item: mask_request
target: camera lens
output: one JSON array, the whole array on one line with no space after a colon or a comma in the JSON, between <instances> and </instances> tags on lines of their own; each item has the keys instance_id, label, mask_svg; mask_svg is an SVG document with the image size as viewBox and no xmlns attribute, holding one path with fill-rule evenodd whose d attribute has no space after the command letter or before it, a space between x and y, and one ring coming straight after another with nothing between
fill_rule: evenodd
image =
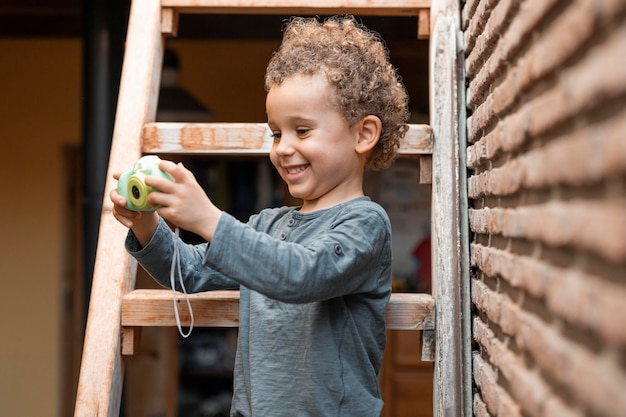
<instances>
[{"instance_id":1,"label":"camera lens","mask_svg":"<svg viewBox=\"0 0 626 417\"><path fill-rule=\"evenodd\" d=\"M135 199L139 199L141 195L141 193L138 187L134 185L133 185L131 190L132 194Z\"/></svg>"}]
</instances>

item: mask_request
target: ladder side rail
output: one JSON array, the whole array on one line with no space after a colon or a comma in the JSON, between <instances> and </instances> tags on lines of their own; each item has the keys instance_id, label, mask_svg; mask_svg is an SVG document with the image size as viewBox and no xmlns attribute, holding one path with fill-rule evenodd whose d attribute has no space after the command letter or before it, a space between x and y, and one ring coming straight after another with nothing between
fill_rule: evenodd
<instances>
[{"instance_id":1,"label":"ladder side rail","mask_svg":"<svg viewBox=\"0 0 626 417\"><path fill-rule=\"evenodd\" d=\"M135 280L136 262L130 259L122 244L127 231L111 216L112 204L108 197L110 190L116 185L111 173L124 171L141 156L141 131L143 124L154 120L157 105L156 98L159 85L163 53L163 38L161 34L161 11L159 3L151 0L133 0L131 7L125 53L103 204L99 237L94 273L75 408L75 417L110 416L119 416L123 378L123 363L120 350L121 322L120 317L123 294L133 289Z\"/></svg>"},{"instance_id":2,"label":"ladder side rail","mask_svg":"<svg viewBox=\"0 0 626 417\"><path fill-rule=\"evenodd\" d=\"M463 245L461 227L461 165L459 145L459 69L457 55L458 2L451 0L440 0L431 11L430 78L430 110L433 133L433 176L431 232L433 241L432 258L433 294L436 306L436 326L435 335L436 343L433 382L433 416L470 417L465 414L463 382L464 376L463 343L463 311L461 299L462 278L462 251Z\"/></svg>"}]
</instances>

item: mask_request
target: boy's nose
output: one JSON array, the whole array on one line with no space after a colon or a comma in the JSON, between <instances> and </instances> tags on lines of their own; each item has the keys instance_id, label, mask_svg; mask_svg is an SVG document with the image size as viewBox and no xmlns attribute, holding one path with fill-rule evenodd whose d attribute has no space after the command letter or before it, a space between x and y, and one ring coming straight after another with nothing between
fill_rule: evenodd
<instances>
[{"instance_id":1,"label":"boy's nose","mask_svg":"<svg viewBox=\"0 0 626 417\"><path fill-rule=\"evenodd\" d=\"M290 135L283 135L279 141L275 145L275 152L280 155L289 155L294 153L293 141Z\"/></svg>"}]
</instances>

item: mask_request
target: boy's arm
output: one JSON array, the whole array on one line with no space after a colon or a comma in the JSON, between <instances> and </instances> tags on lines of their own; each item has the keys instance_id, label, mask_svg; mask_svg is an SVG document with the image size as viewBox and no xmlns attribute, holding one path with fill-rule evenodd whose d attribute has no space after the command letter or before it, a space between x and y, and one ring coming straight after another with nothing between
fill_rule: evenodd
<instances>
[{"instance_id":1,"label":"boy's arm","mask_svg":"<svg viewBox=\"0 0 626 417\"><path fill-rule=\"evenodd\" d=\"M154 212L136 212L137 214L136 219L131 227L131 229L141 245L146 246L150 241L156 230L159 223L159 216Z\"/></svg>"},{"instance_id":2,"label":"boy's arm","mask_svg":"<svg viewBox=\"0 0 626 417\"><path fill-rule=\"evenodd\" d=\"M274 299L290 303L305 303L327 299L353 293L376 293L390 271L391 262L390 227L386 215L370 211L358 216L351 216L330 229L319 234L306 245L282 241L241 223L229 215L224 214L217 227L214 238L207 250L204 260L205 265L230 277L244 286Z\"/></svg>"},{"instance_id":3,"label":"boy's arm","mask_svg":"<svg viewBox=\"0 0 626 417\"><path fill-rule=\"evenodd\" d=\"M223 275L203 265L203 257L208 244L193 245L185 243L174 233L163 219L159 218L156 229L147 244L141 244L133 230L128 234L125 244L127 250L152 277L162 286L171 288L170 274L175 244L178 248L179 254L181 275L187 292L197 292L221 289L229 289L238 288L239 284L229 279ZM176 290L182 290L178 281L178 272L176 272Z\"/></svg>"}]
</instances>

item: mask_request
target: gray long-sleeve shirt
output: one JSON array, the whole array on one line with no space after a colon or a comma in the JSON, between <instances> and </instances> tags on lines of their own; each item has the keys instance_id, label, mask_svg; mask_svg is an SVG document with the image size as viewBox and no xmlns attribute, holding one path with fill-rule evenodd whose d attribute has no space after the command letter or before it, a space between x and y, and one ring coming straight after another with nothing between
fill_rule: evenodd
<instances>
[{"instance_id":1,"label":"gray long-sleeve shirt","mask_svg":"<svg viewBox=\"0 0 626 417\"><path fill-rule=\"evenodd\" d=\"M287 207L264 210L244 224L227 214L222 215L210 244L188 245L179 242L182 273L187 291L194 292L228 288L240 288L240 327L234 374L234 391L231 416L260 417L380 416L382 405L377 380L385 344L384 312L391 292L391 227L386 211L366 197L361 197L318 212L306 213ZM142 249L131 231L126 242L127 249L159 283L168 287L175 235L162 220L150 243Z\"/></svg>"}]
</instances>

